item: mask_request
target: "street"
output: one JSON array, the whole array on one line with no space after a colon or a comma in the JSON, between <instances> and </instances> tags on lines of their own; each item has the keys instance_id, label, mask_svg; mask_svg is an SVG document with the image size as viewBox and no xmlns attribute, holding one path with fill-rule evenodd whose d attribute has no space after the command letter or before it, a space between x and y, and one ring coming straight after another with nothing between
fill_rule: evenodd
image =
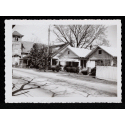
<instances>
[{"instance_id":1,"label":"street","mask_svg":"<svg viewBox=\"0 0 125 125\"><path fill-rule=\"evenodd\" d=\"M26 97L116 97L117 95L117 83L111 83L107 81L106 84L103 80L99 80L97 79L89 77L91 76L86 76L80 75L82 76L70 74L66 72L51 72L47 71L47 72L32 70L34 69L29 69L13 68L13 79L12 94L13 96ZM88 80L85 79L88 78Z\"/></svg>"}]
</instances>

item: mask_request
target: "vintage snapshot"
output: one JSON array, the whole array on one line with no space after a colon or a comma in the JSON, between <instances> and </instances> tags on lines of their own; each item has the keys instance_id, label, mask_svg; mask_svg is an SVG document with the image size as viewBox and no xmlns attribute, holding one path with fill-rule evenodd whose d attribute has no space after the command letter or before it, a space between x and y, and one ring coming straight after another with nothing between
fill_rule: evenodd
<instances>
[{"instance_id":1,"label":"vintage snapshot","mask_svg":"<svg viewBox=\"0 0 125 125\"><path fill-rule=\"evenodd\" d=\"M122 85L121 78L121 57L121 21L119 20L5 20L5 102L8 103L57 103L87 103L99 103L103 102L110 103L121 103L121 89Z\"/></svg>"}]
</instances>

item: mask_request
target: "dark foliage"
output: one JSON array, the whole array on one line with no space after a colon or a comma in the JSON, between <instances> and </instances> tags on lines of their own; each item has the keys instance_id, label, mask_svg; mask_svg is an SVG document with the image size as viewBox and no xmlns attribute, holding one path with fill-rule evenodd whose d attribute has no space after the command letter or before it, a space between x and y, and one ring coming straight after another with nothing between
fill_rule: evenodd
<instances>
[{"instance_id":1,"label":"dark foliage","mask_svg":"<svg viewBox=\"0 0 125 125\"><path fill-rule=\"evenodd\" d=\"M33 46L33 47L30 52L29 57L30 66L31 68L42 69L46 69L48 67L49 63L48 49L47 48L45 45L41 44L40 45L35 43Z\"/></svg>"}]
</instances>

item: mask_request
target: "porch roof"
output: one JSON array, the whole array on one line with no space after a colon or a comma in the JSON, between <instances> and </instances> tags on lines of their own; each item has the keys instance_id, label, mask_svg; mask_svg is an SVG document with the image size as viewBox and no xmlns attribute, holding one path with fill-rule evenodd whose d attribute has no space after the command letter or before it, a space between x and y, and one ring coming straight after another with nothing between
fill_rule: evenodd
<instances>
[{"instance_id":1,"label":"porch roof","mask_svg":"<svg viewBox=\"0 0 125 125\"><path fill-rule=\"evenodd\" d=\"M30 58L30 56L28 55L26 56L25 56L19 60L26 60Z\"/></svg>"},{"instance_id":2,"label":"porch roof","mask_svg":"<svg viewBox=\"0 0 125 125\"><path fill-rule=\"evenodd\" d=\"M79 62L81 60L77 59L70 59L66 58L68 59L64 58L66 59L60 59L57 61L68 62Z\"/></svg>"}]
</instances>

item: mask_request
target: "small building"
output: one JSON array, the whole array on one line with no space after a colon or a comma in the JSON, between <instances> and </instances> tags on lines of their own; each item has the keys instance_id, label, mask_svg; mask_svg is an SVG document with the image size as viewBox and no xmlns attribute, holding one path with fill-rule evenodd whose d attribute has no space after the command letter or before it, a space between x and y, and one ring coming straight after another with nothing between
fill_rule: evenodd
<instances>
[{"instance_id":1,"label":"small building","mask_svg":"<svg viewBox=\"0 0 125 125\"><path fill-rule=\"evenodd\" d=\"M87 67L91 67L92 68L96 66L117 66L117 49L115 48L103 46L98 46L90 52L86 57L88 59L87 63Z\"/></svg>"}]
</instances>

